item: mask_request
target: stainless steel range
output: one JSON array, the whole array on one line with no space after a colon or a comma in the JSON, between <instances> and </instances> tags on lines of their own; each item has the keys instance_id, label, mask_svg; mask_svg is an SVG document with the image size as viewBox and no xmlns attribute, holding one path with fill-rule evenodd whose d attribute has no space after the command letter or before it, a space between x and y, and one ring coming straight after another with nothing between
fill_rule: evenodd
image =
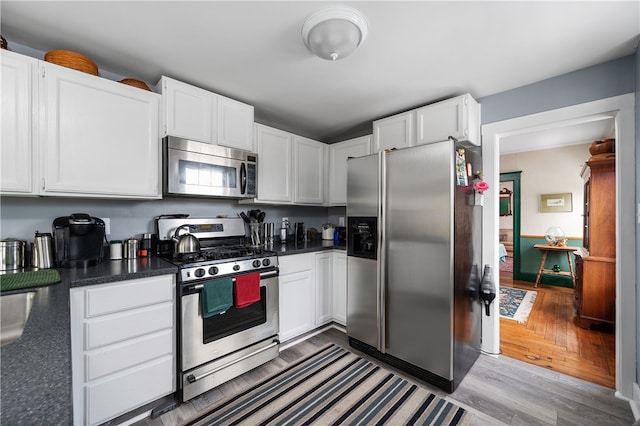
<instances>
[{"instance_id":1,"label":"stainless steel range","mask_svg":"<svg viewBox=\"0 0 640 426\"><path fill-rule=\"evenodd\" d=\"M156 220L160 244L160 254L179 267L177 316L178 322L178 396L182 401L186 401L278 356L279 352L278 278L279 272L276 252L257 247L245 246L245 222L239 218L205 218L161 217ZM209 296L204 294L206 289L213 285L228 283L230 278L233 286L233 304L222 312L211 314L203 306L203 299L209 300ZM259 300L247 305L239 304L238 283L259 279ZM200 249L195 252L179 253L177 241L187 233L196 237Z\"/></svg>"}]
</instances>

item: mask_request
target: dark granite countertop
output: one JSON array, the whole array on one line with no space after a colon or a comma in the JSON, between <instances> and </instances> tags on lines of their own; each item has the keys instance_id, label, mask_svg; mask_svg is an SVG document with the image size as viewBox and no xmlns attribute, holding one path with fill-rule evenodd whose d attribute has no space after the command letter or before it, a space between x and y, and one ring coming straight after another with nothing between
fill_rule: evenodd
<instances>
[{"instance_id":1,"label":"dark granite countertop","mask_svg":"<svg viewBox=\"0 0 640 426\"><path fill-rule=\"evenodd\" d=\"M170 274L178 272L175 266L157 257L133 260L106 261L102 264L84 269L59 269L62 281L48 286L22 290L36 292L32 308L22 336L18 340L0 348L1 392L0 396L1 414L0 423L9 425L16 424L53 424L72 425L71 359L69 290L73 287L108 283L131 279Z\"/></svg>"},{"instance_id":2,"label":"dark granite countertop","mask_svg":"<svg viewBox=\"0 0 640 426\"><path fill-rule=\"evenodd\" d=\"M284 256L298 254L328 250L346 250L346 245L343 241L337 243L332 240L315 240L299 242L295 242L290 240L286 244L282 244L278 241L276 241L271 249L275 250L279 256Z\"/></svg>"}]
</instances>

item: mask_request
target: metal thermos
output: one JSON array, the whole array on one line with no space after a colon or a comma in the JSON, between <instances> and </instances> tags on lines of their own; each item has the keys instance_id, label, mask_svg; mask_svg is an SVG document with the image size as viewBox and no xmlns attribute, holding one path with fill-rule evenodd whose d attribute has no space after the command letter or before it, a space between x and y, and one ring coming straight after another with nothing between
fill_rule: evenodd
<instances>
[{"instance_id":1,"label":"metal thermos","mask_svg":"<svg viewBox=\"0 0 640 426\"><path fill-rule=\"evenodd\" d=\"M139 245L139 241L135 238L131 238L124 241L124 258L129 259L136 259L138 256Z\"/></svg>"},{"instance_id":2,"label":"metal thermos","mask_svg":"<svg viewBox=\"0 0 640 426\"><path fill-rule=\"evenodd\" d=\"M51 233L41 233L37 231L35 233L32 255L32 264L35 268L44 269L48 269L54 266L53 237Z\"/></svg>"}]
</instances>

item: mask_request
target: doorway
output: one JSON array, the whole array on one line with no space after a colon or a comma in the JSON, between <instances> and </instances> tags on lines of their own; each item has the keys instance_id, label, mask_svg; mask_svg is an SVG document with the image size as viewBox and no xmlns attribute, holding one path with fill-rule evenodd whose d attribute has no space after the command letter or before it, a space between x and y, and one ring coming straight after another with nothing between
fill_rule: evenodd
<instances>
[{"instance_id":1,"label":"doorway","mask_svg":"<svg viewBox=\"0 0 640 426\"><path fill-rule=\"evenodd\" d=\"M636 256L635 232L623 231L636 229L634 215L621 215L621 212L635 211L635 145L634 94L628 94L489 124L483 126L483 141L484 171L489 184L496 189L499 185L499 152L501 139L516 134L530 132L534 129L546 129L594 120L611 119L615 120L617 147L616 166L617 199L616 220L617 273L616 278L616 339L615 343L616 363L616 388L618 396L633 399L633 386L636 379L636 321L623 321L622 318L636 318L636 286L622 286L621 282L635 282ZM490 238L485 238L483 244L484 261L496 267L498 263L498 196L496 191L491 200L485 204L483 231ZM492 306L491 316L483 320L483 338L482 349L489 354L499 354L500 334L500 324L497 306Z\"/></svg>"}]
</instances>

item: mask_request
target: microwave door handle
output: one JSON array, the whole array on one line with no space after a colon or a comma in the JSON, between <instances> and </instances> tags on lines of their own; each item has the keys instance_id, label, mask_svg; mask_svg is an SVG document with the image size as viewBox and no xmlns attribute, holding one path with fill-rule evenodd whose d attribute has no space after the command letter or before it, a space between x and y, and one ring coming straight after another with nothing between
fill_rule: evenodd
<instances>
[{"instance_id":1,"label":"microwave door handle","mask_svg":"<svg viewBox=\"0 0 640 426\"><path fill-rule=\"evenodd\" d=\"M241 189L241 194L246 194L247 178L247 172L245 163L241 163L240 173Z\"/></svg>"}]
</instances>

